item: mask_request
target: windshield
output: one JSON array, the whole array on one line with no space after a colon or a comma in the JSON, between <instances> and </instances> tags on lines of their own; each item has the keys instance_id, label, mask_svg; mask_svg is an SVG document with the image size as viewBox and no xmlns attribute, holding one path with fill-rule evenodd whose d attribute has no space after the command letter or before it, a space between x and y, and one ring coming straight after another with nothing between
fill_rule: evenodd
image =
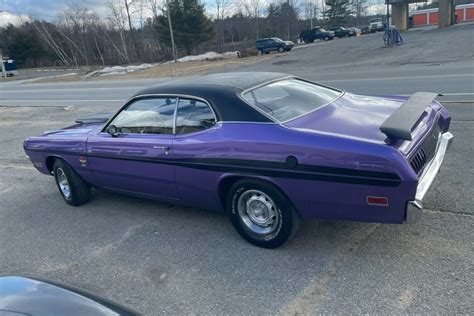
<instances>
[{"instance_id":1,"label":"windshield","mask_svg":"<svg viewBox=\"0 0 474 316\"><path fill-rule=\"evenodd\" d=\"M284 122L295 118L313 111L326 104L331 102L339 97L342 92L298 79L293 78L271 83L267 85L253 89L243 94L244 100L256 107L279 122Z\"/></svg>"},{"instance_id":2,"label":"windshield","mask_svg":"<svg viewBox=\"0 0 474 316\"><path fill-rule=\"evenodd\" d=\"M274 38L276 37L272 38L274 41L279 42L284 42L279 38Z\"/></svg>"}]
</instances>

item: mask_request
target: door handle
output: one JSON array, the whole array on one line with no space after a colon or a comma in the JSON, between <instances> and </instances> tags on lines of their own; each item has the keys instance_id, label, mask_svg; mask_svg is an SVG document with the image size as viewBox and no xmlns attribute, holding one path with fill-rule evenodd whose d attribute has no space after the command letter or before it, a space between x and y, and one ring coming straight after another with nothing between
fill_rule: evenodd
<instances>
[{"instance_id":1,"label":"door handle","mask_svg":"<svg viewBox=\"0 0 474 316\"><path fill-rule=\"evenodd\" d=\"M168 146L155 146L154 144L153 148L156 149L162 149L166 155L168 155L170 150L170 147Z\"/></svg>"}]
</instances>

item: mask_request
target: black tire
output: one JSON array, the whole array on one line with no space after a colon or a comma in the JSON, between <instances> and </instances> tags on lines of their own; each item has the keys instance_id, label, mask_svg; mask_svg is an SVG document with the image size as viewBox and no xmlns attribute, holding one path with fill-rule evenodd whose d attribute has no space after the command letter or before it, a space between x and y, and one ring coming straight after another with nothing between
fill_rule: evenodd
<instances>
[{"instance_id":1,"label":"black tire","mask_svg":"<svg viewBox=\"0 0 474 316\"><path fill-rule=\"evenodd\" d=\"M327 37L326 35L324 38L324 41L328 41L329 39L328 35Z\"/></svg>"},{"instance_id":2,"label":"black tire","mask_svg":"<svg viewBox=\"0 0 474 316\"><path fill-rule=\"evenodd\" d=\"M238 181L232 185L227 195L226 207L230 221L238 233L248 242L256 246L264 248L275 248L280 246L293 236L296 232L298 228L300 220L299 216L291 203L281 191L274 186L266 182L250 179L245 179ZM249 222L250 216L247 210L244 211L240 208L244 205L249 206L249 200L253 197L266 199L268 197L271 205L275 205L270 209L275 213L273 224L274 228L270 227L272 230L267 233L258 233L251 229L245 221L244 216ZM255 224L255 221L250 224L259 229L267 229ZM257 192L263 193L263 195L251 195ZM245 197L250 195L253 196L245 201Z\"/></svg>"},{"instance_id":3,"label":"black tire","mask_svg":"<svg viewBox=\"0 0 474 316\"><path fill-rule=\"evenodd\" d=\"M285 52L285 49L281 46L279 47L278 48L278 52L281 53Z\"/></svg>"},{"instance_id":4,"label":"black tire","mask_svg":"<svg viewBox=\"0 0 474 316\"><path fill-rule=\"evenodd\" d=\"M73 206L78 206L83 204L89 201L90 197L90 185L85 182L73 169L71 166L61 159L56 159L53 168L54 172L54 176L58 189L66 203ZM67 184L69 187L69 191L61 188L60 182L62 178L62 174L66 177ZM70 192L68 194L64 192Z\"/></svg>"}]
</instances>

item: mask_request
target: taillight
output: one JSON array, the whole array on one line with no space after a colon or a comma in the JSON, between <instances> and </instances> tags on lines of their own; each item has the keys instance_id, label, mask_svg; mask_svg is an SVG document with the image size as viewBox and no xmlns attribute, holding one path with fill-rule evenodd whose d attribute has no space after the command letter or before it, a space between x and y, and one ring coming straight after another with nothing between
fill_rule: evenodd
<instances>
[{"instance_id":1,"label":"taillight","mask_svg":"<svg viewBox=\"0 0 474 316\"><path fill-rule=\"evenodd\" d=\"M383 197L367 196L367 203L370 205L387 206L388 206L388 199L387 197Z\"/></svg>"}]
</instances>

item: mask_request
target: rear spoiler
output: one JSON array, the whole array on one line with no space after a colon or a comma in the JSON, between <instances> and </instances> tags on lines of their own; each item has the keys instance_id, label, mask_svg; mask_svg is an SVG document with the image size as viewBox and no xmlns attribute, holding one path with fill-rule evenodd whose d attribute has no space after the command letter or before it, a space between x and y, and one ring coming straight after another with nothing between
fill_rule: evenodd
<instances>
[{"instance_id":1,"label":"rear spoiler","mask_svg":"<svg viewBox=\"0 0 474 316\"><path fill-rule=\"evenodd\" d=\"M110 117L112 117L113 113L95 113L97 114L86 115L76 119L75 122L79 124L91 124L104 123L108 121Z\"/></svg>"},{"instance_id":2,"label":"rear spoiler","mask_svg":"<svg viewBox=\"0 0 474 316\"><path fill-rule=\"evenodd\" d=\"M411 130L419 119L421 115L425 110L433 101L436 97L442 95L437 93L423 92L418 92L414 94L405 102L389 117L384 121L380 127L381 131L391 138L407 140L412 140Z\"/></svg>"}]
</instances>

